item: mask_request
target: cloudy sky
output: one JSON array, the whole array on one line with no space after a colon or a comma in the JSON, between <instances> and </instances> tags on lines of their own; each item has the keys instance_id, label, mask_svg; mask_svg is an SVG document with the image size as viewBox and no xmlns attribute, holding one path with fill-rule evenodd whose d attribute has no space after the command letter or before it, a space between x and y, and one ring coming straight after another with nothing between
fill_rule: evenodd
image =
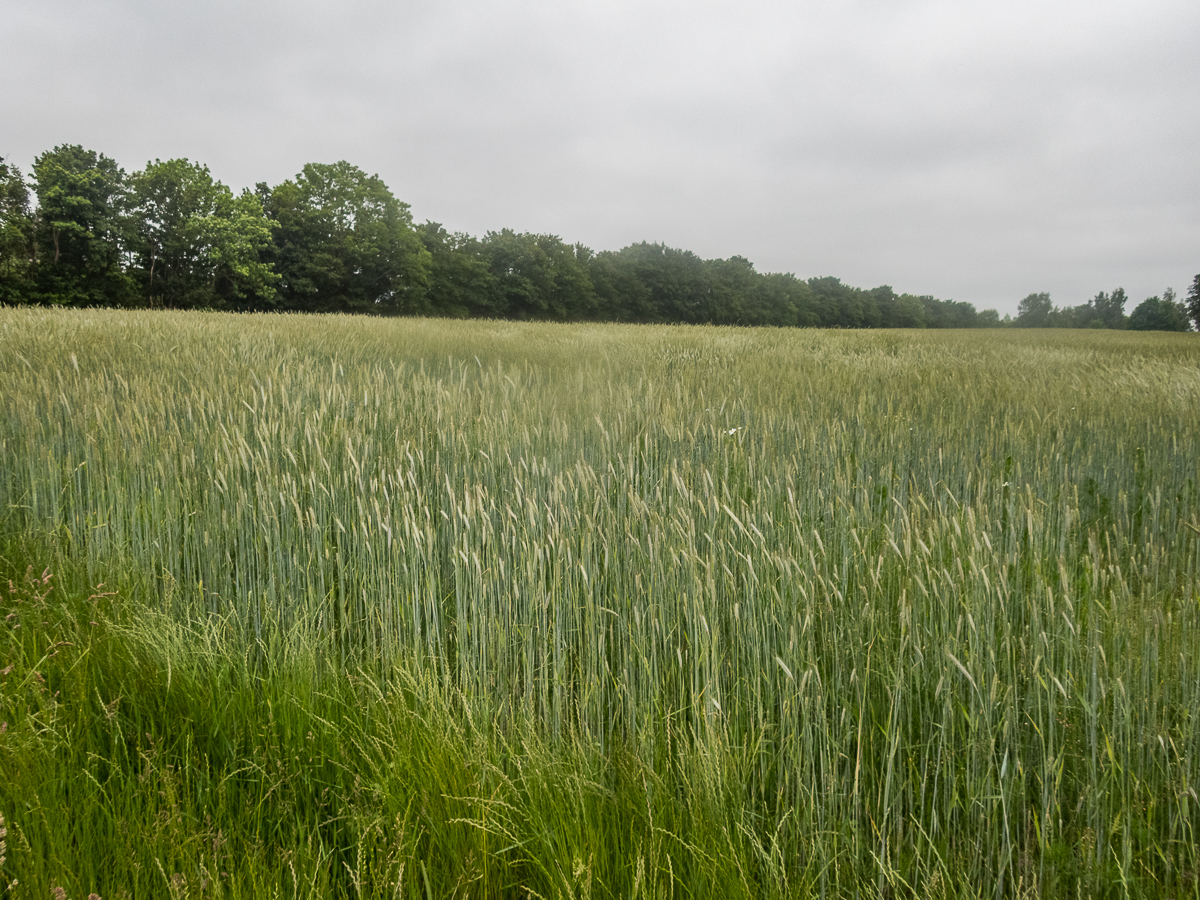
<instances>
[{"instance_id":1,"label":"cloudy sky","mask_svg":"<svg viewBox=\"0 0 1200 900\"><path fill-rule=\"evenodd\" d=\"M807 0L722 2L661 0L402 0L165 2L146 0L0 0L0 154L27 171L38 152L75 142L113 157L130 172L154 158L191 157L234 188L291 178L305 162L347 160L383 178L416 216L477 235L504 227L559 235L601 250L649 239L711 257L746 256L762 270L836 276L863 288L881 284L1012 312L1028 292L1049 291L1058 306L1082 303L1099 291L1124 286L1135 302L1170 286L1183 294L1200 268L1200 8L1196 0L1004 0Z\"/></svg>"}]
</instances>

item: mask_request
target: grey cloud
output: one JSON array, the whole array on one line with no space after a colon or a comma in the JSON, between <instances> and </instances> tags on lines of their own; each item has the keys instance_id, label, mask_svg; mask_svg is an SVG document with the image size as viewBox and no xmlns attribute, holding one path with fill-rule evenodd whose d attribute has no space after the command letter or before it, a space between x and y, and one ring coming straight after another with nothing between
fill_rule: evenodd
<instances>
[{"instance_id":1,"label":"grey cloud","mask_svg":"<svg viewBox=\"0 0 1200 900\"><path fill-rule=\"evenodd\" d=\"M838 275L851 283L931 293L1010 311L1030 291L1049 290L1062 305L1123 284L1134 298L1185 286L1200 267L1200 177L1191 158L1200 142L1200 62L1192 51L1200 31L1200 10L1188 0L975 4L938 0L809 2L536 2L457 0L437 4L232 2L183 3L0 0L0 76L15 87L0 99L0 153L27 167L35 154L61 142L81 142L135 169L152 157L189 156L235 187L290 177L307 161L345 158L379 175L424 218L475 233L506 226L555 233L603 250L638 240L660 240L710 256L744 255L763 269Z\"/></svg>"}]
</instances>

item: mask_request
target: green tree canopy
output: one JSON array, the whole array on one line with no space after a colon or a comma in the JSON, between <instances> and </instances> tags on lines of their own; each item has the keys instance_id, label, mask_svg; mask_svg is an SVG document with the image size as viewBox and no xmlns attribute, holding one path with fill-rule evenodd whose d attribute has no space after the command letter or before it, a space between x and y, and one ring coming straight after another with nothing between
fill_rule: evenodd
<instances>
[{"instance_id":1,"label":"green tree canopy","mask_svg":"<svg viewBox=\"0 0 1200 900\"><path fill-rule=\"evenodd\" d=\"M339 311L381 314L414 314L428 311L427 294L433 258L414 229L408 204L398 201L377 174L371 176L346 161L329 164L308 163L294 180L286 181L266 193L266 212L272 221L277 249L273 257L280 280L280 306L289 309L309 311Z\"/></svg>"},{"instance_id":2,"label":"green tree canopy","mask_svg":"<svg viewBox=\"0 0 1200 900\"><path fill-rule=\"evenodd\" d=\"M163 306L563 320L832 327L967 327L1001 323L995 311L977 312L971 304L895 292L889 285L863 290L831 277L802 280L788 273L760 273L745 256L706 260L689 251L647 241L600 253L551 235L500 229L478 239L431 222L415 229L408 205L396 199L381 179L345 162L306 165L294 179L235 195L202 165L180 159L154 162L127 178L113 160L77 145L61 145L37 158L33 174L37 205L18 169L0 159L0 302ZM1100 321L1098 308L1122 324L1123 291L1076 310L1052 310L1036 324L1077 324L1076 320Z\"/></svg>"},{"instance_id":3,"label":"green tree canopy","mask_svg":"<svg viewBox=\"0 0 1200 900\"><path fill-rule=\"evenodd\" d=\"M925 325L931 328L972 328L981 326L979 314L973 305L967 302L950 300L940 300L928 295L921 297L925 312Z\"/></svg>"},{"instance_id":4,"label":"green tree canopy","mask_svg":"<svg viewBox=\"0 0 1200 900\"><path fill-rule=\"evenodd\" d=\"M698 323L710 321L705 317L713 312L708 297L711 287L706 265L702 259L690 251L674 249L664 245L643 242L624 248L617 254L622 264L629 267L630 274L642 283L648 291L650 309L654 312L651 321Z\"/></svg>"},{"instance_id":5,"label":"green tree canopy","mask_svg":"<svg viewBox=\"0 0 1200 900\"><path fill-rule=\"evenodd\" d=\"M1042 292L1029 294L1018 304L1018 314L1015 324L1019 327L1045 327L1049 325L1053 306L1049 293Z\"/></svg>"},{"instance_id":6,"label":"green tree canopy","mask_svg":"<svg viewBox=\"0 0 1200 900\"><path fill-rule=\"evenodd\" d=\"M499 232L489 232L482 241L481 249L498 295L492 304L508 318L527 319L575 320L591 317L595 308L594 292L588 268L592 252L581 245L568 245L557 236L515 232L506 228Z\"/></svg>"},{"instance_id":7,"label":"green tree canopy","mask_svg":"<svg viewBox=\"0 0 1200 900\"><path fill-rule=\"evenodd\" d=\"M35 232L38 253L37 290L41 301L64 305L119 304L127 299L131 286L121 266L121 231L126 192L125 176L114 160L78 145L61 145L37 157L32 168L38 204Z\"/></svg>"},{"instance_id":8,"label":"green tree canopy","mask_svg":"<svg viewBox=\"0 0 1200 900\"><path fill-rule=\"evenodd\" d=\"M1115 329L1125 328L1126 322L1124 307L1128 298L1123 288L1118 287L1110 295L1100 291L1092 302L1096 315L1103 323L1104 327Z\"/></svg>"},{"instance_id":9,"label":"green tree canopy","mask_svg":"<svg viewBox=\"0 0 1200 900\"><path fill-rule=\"evenodd\" d=\"M838 277L824 276L807 279L811 290L820 326L845 328L878 327L883 320L876 297L861 289L845 284Z\"/></svg>"},{"instance_id":10,"label":"green tree canopy","mask_svg":"<svg viewBox=\"0 0 1200 900\"><path fill-rule=\"evenodd\" d=\"M645 323L661 321L649 284L640 277L634 262L625 251L605 251L597 254L591 261L589 269L597 300L599 318L606 321Z\"/></svg>"},{"instance_id":11,"label":"green tree canopy","mask_svg":"<svg viewBox=\"0 0 1200 900\"><path fill-rule=\"evenodd\" d=\"M1168 289L1167 295L1161 298L1156 296L1148 298L1138 305L1128 319L1128 326L1131 330L1144 331L1167 331L1184 332L1190 330L1187 311L1182 303L1176 302L1173 290Z\"/></svg>"},{"instance_id":12,"label":"green tree canopy","mask_svg":"<svg viewBox=\"0 0 1200 900\"><path fill-rule=\"evenodd\" d=\"M207 167L181 159L153 162L131 177L133 214L131 244L135 251L142 293L148 304L177 308L258 307L273 300L277 277L263 254L270 246L271 232L257 197L247 191L236 197L226 186L213 179Z\"/></svg>"},{"instance_id":13,"label":"green tree canopy","mask_svg":"<svg viewBox=\"0 0 1200 900\"><path fill-rule=\"evenodd\" d=\"M746 310L746 316L741 325L809 326L816 324L817 320L813 305L812 292L806 282L789 273L770 273L757 275L752 288Z\"/></svg>"},{"instance_id":14,"label":"green tree canopy","mask_svg":"<svg viewBox=\"0 0 1200 900\"><path fill-rule=\"evenodd\" d=\"M890 304L881 304L886 311L882 323L883 327L892 328L926 328L926 319L925 298L907 294L893 297Z\"/></svg>"},{"instance_id":15,"label":"green tree canopy","mask_svg":"<svg viewBox=\"0 0 1200 900\"><path fill-rule=\"evenodd\" d=\"M1200 332L1200 274L1197 274L1188 290L1186 305L1187 312L1196 329Z\"/></svg>"},{"instance_id":16,"label":"green tree canopy","mask_svg":"<svg viewBox=\"0 0 1200 900\"><path fill-rule=\"evenodd\" d=\"M32 292L32 275L35 256L33 240L34 228L28 188L19 168L0 158L0 303L11 304L26 302Z\"/></svg>"},{"instance_id":17,"label":"green tree canopy","mask_svg":"<svg viewBox=\"0 0 1200 900\"><path fill-rule=\"evenodd\" d=\"M433 314L457 318L476 317L500 317L504 315L497 280L490 270L480 241L464 233L449 233L437 222L427 222L416 230L430 256L431 266L426 299L427 308Z\"/></svg>"}]
</instances>

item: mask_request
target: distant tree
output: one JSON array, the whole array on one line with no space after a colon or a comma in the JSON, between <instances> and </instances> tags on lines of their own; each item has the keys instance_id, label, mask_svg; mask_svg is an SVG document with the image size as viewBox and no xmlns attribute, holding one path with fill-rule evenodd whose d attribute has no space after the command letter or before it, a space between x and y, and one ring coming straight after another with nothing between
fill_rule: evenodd
<instances>
[{"instance_id":1,"label":"distant tree","mask_svg":"<svg viewBox=\"0 0 1200 900\"><path fill-rule=\"evenodd\" d=\"M1043 292L1030 294L1018 304L1018 314L1015 324L1019 327L1048 327L1053 309L1052 301L1048 293Z\"/></svg>"},{"instance_id":2,"label":"distant tree","mask_svg":"<svg viewBox=\"0 0 1200 900\"><path fill-rule=\"evenodd\" d=\"M499 304L498 285L488 266L481 244L478 240L464 233L449 234L439 223L427 222L416 230L426 250L430 253L431 265L426 296L426 303L429 314L456 318L477 317L500 317L505 313Z\"/></svg>"},{"instance_id":3,"label":"distant tree","mask_svg":"<svg viewBox=\"0 0 1200 900\"><path fill-rule=\"evenodd\" d=\"M214 215L207 222L210 242L209 258L211 265L210 286L215 296L213 305L245 310L258 310L274 308L280 279L268 257L273 245L271 227L258 197L247 190L236 196L226 188L218 196Z\"/></svg>"},{"instance_id":4,"label":"distant tree","mask_svg":"<svg viewBox=\"0 0 1200 900\"><path fill-rule=\"evenodd\" d=\"M379 314L407 314L429 312L426 294L433 259L413 227L409 206L396 199L383 181L342 160L333 164L306 164L294 180L286 181L267 192L260 185L259 194L265 197L266 211L273 224L276 249L271 258L281 279L279 304L283 308L306 311L337 311Z\"/></svg>"},{"instance_id":5,"label":"distant tree","mask_svg":"<svg viewBox=\"0 0 1200 900\"><path fill-rule=\"evenodd\" d=\"M870 313L874 310L877 324L878 306L872 296L870 305L864 302L865 291L845 284L838 278L830 276L808 278L808 284L811 290L819 319L819 324L823 327L858 328L867 327L871 324Z\"/></svg>"},{"instance_id":6,"label":"distant tree","mask_svg":"<svg viewBox=\"0 0 1200 900\"><path fill-rule=\"evenodd\" d=\"M590 258L588 266L595 297L594 318L610 321L647 322L673 322L746 325L813 326L820 325L816 300L809 285L791 274L756 272L750 260L736 256L726 259L704 260L687 251L674 249L661 244L638 243L616 251L605 251Z\"/></svg>"},{"instance_id":7,"label":"distant tree","mask_svg":"<svg viewBox=\"0 0 1200 900\"><path fill-rule=\"evenodd\" d=\"M606 251L596 254L589 262L589 276L596 294L597 316L601 321L647 323L661 321L649 283L641 277L634 259L626 252L629 248L619 251Z\"/></svg>"},{"instance_id":8,"label":"distant tree","mask_svg":"<svg viewBox=\"0 0 1200 900\"><path fill-rule=\"evenodd\" d=\"M876 289L858 291L856 297L861 318L858 327L867 328L879 328L882 323L882 311L880 307L880 298L889 298L895 294L889 286L884 286L887 290L883 292Z\"/></svg>"},{"instance_id":9,"label":"distant tree","mask_svg":"<svg viewBox=\"0 0 1200 900\"><path fill-rule=\"evenodd\" d=\"M497 297L496 305L505 317L519 319L545 319L549 306L548 297L552 280L548 259L538 246L534 235L516 233L508 228L498 232L488 232L483 239L484 257L496 285Z\"/></svg>"},{"instance_id":10,"label":"distant tree","mask_svg":"<svg viewBox=\"0 0 1200 900\"><path fill-rule=\"evenodd\" d=\"M895 327L906 328L926 328L926 306L921 297L910 294L903 294L896 298L895 307Z\"/></svg>"},{"instance_id":11,"label":"distant tree","mask_svg":"<svg viewBox=\"0 0 1200 900\"><path fill-rule=\"evenodd\" d=\"M931 296L924 296L920 298L925 308L925 314L926 326L930 328L971 328L977 325L977 312L972 304L963 301L939 300Z\"/></svg>"},{"instance_id":12,"label":"distant tree","mask_svg":"<svg viewBox=\"0 0 1200 900\"><path fill-rule=\"evenodd\" d=\"M755 298L752 302L755 307L763 310L766 317L760 324L784 326L811 326L817 323L811 290L806 282L789 273L769 273L759 275L754 289Z\"/></svg>"},{"instance_id":13,"label":"distant tree","mask_svg":"<svg viewBox=\"0 0 1200 900\"><path fill-rule=\"evenodd\" d=\"M881 326L889 328L925 328L927 324L924 298L910 294L895 295L889 286L885 286L874 290L881 313Z\"/></svg>"},{"instance_id":14,"label":"distant tree","mask_svg":"<svg viewBox=\"0 0 1200 900\"><path fill-rule=\"evenodd\" d=\"M37 288L39 301L62 305L122 304L128 300L132 287L121 266L122 217L126 193L125 176L114 160L78 145L61 145L37 157L32 168L38 204L34 233L38 251Z\"/></svg>"},{"instance_id":15,"label":"distant tree","mask_svg":"<svg viewBox=\"0 0 1200 900\"><path fill-rule=\"evenodd\" d=\"M1051 327L1072 328L1102 328L1106 326L1098 311L1094 301L1089 301L1085 304L1053 310L1050 320Z\"/></svg>"},{"instance_id":16,"label":"distant tree","mask_svg":"<svg viewBox=\"0 0 1200 900\"><path fill-rule=\"evenodd\" d=\"M29 191L19 168L0 159L0 303L11 305L31 302L33 290L32 276L35 257L34 242L34 223L30 205Z\"/></svg>"},{"instance_id":17,"label":"distant tree","mask_svg":"<svg viewBox=\"0 0 1200 900\"><path fill-rule=\"evenodd\" d=\"M597 299L590 275L590 262L596 253L580 242L569 245L561 243L555 236L550 243L556 263L555 290L555 304L564 310L569 320L594 319L597 311Z\"/></svg>"},{"instance_id":18,"label":"distant tree","mask_svg":"<svg viewBox=\"0 0 1200 900\"><path fill-rule=\"evenodd\" d=\"M497 307L509 318L568 321L590 317L594 313L595 297L588 270L591 251L581 245L568 245L556 236L514 232L505 228L500 232L490 232L484 237L481 248L498 293Z\"/></svg>"},{"instance_id":19,"label":"distant tree","mask_svg":"<svg viewBox=\"0 0 1200 900\"><path fill-rule=\"evenodd\" d=\"M697 323L705 322L712 313L710 274L704 260L689 251L670 248L665 245L643 242L628 246L608 256L620 274L620 279L633 296L624 303L633 313L626 321Z\"/></svg>"},{"instance_id":20,"label":"distant tree","mask_svg":"<svg viewBox=\"0 0 1200 900\"><path fill-rule=\"evenodd\" d=\"M869 290L877 318L877 327L892 328L896 327L896 305L898 296L890 285L881 285Z\"/></svg>"},{"instance_id":21,"label":"distant tree","mask_svg":"<svg viewBox=\"0 0 1200 900\"><path fill-rule=\"evenodd\" d=\"M226 186L213 179L207 167L181 159L152 162L131 177L130 241L142 297L149 305L173 308L262 308L274 299L277 277L263 256L271 244L271 232L258 197L248 191L237 197Z\"/></svg>"},{"instance_id":22,"label":"distant tree","mask_svg":"<svg viewBox=\"0 0 1200 900\"><path fill-rule=\"evenodd\" d=\"M1127 300L1126 292L1119 287L1110 294L1099 292L1092 302L1096 317L1103 323L1103 327L1114 329L1120 329L1126 327L1126 318L1123 310Z\"/></svg>"},{"instance_id":23,"label":"distant tree","mask_svg":"<svg viewBox=\"0 0 1200 900\"><path fill-rule=\"evenodd\" d=\"M726 260L717 259L705 262L707 281L706 292L697 311L696 321L712 324L737 325L765 325L774 317L767 303L767 295L757 292L761 277L755 270L753 263L741 256L733 256Z\"/></svg>"},{"instance_id":24,"label":"distant tree","mask_svg":"<svg viewBox=\"0 0 1200 900\"><path fill-rule=\"evenodd\" d=\"M1168 289L1164 298L1154 297L1148 298L1138 305L1128 319L1128 326L1131 330L1144 331L1173 331L1178 332L1190 330L1186 309L1183 304L1175 301L1174 290Z\"/></svg>"},{"instance_id":25,"label":"distant tree","mask_svg":"<svg viewBox=\"0 0 1200 900\"><path fill-rule=\"evenodd\" d=\"M985 328L991 328L1000 327L1002 323L998 310L992 309L987 309L978 312L976 320L976 327Z\"/></svg>"},{"instance_id":26,"label":"distant tree","mask_svg":"<svg viewBox=\"0 0 1200 900\"><path fill-rule=\"evenodd\" d=\"M1190 318L1197 331L1200 331L1200 274L1197 274L1194 279L1188 291L1186 306L1187 311Z\"/></svg>"}]
</instances>

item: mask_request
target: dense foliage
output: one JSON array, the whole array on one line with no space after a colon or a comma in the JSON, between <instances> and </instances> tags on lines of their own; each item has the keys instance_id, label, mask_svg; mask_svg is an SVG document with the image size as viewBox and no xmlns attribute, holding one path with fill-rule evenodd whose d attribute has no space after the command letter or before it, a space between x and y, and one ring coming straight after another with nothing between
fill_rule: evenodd
<instances>
[{"instance_id":1,"label":"dense foliage","mask_svg":"<svg viewBox=\"0 0 1200 900\"><path fill-rule=\"evenodd\" d=\"M1200 328L1200 301L1177 302L1173 291L1147 299L1127 318L1125 291L1119 288L1077 307L1055 308L1046 292L1031 294L1021 302L1016 322L968 303L897 293L889 286L861 290L832 277L801 279L791 274L759 273L745 257L705 260L690 252L646 242L599 253L555 236L500 230L479 238L447 231L437 222L415 225L408 205L396 199L383 181L346 162L306 165L294 179L235 195L203 166L181 159L153 162L128 177L112 159L76 145L61 145L35 159L31 188L17 168L0 159L0 303L257 311L270 310L552 321L761 325L842 328L1075 327L1189 331L1189 316Z\"/></svg>"},{"instance_id":2,"label":"dense foliage","mask_svg":"<svg viewBox=\"0 0 1200 900\"><path fill-rule=\"evenodd\" d=\"M1167 287L1162 297L1152 296L1140 303L1128 317L1123 310L1129 298L1121 287L1109 293L1102 291L1087 303L1072 307L1055 308L1048 293L1030 294L1019 303L1017 320L1012 324L1021 327L1091 328L1126 329L1137 331L1168 331L1185 332L1191 330L1192 322L1200 329L1200 302L1193 300L1188 304L1178 301L1173 289ZM1199 296L1200 275L1196 275L1189 297Z\"/></svg>"},{"instance_id":3,"label":"dense foliage","mask_svg":"<svg viewBox=\"0 0 1200 900\"><path fill-rule=\"evenodd\" d=\"M24 309L0 311L0 575L14 580L0 595L0 812L7 830L0 895L16 897L311 897L1134 898L1195 897L1200 881L1200 344L1188 336L1110 331L865 332Z\"/></svg>"},{"instance_id":4,"label":"dense foliage","mask_svg":"<svg viewBox=\"0 0 1200 900\"><path fill-rule=\"evenodd\" d=\"M0 160L0 302L11 304L370 313L533 320L844 327L981 327L1001 323L995 311L978 312L971 304L897 293L887 286L864 291L829 277L803 280L789 274L761 274L744 258L704 260L689 252L647 242L600 253L553 236L501 230L479 238L447 231L435 221L415 226L408 205L396 199L382 181L345 162L306 165L295 179L236 196L201 166L182 159L154 162L128 177L109 157L65 144L37 157L32 178L36 204L20 171Z\"/></svg>"}]
</instances>

